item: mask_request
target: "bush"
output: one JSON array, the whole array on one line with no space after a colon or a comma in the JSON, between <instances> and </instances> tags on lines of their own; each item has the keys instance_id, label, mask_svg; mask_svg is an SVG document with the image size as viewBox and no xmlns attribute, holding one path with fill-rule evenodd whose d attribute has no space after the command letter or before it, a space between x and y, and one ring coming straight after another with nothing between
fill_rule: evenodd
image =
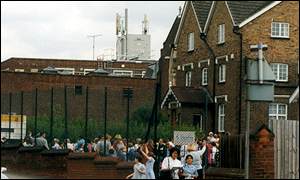
<instances>
[{"instance_id":1,"label":"bush","mask_svg":"<svg viewBox=\"0 0 300 180\"><path fill-rule=\"evenodd\" d=\"M151 115L151 108L147 107L141 107L132 113L130 120L129 129L129 139L144 138L146 134L148 126L148 121ZM178 126L174 129L171 126L171 124L165 116L161 113L159 113L158 118L159 123L157 129L157 138L172 139L174 130L181 131L194 131L195 129L192 124L183 123ZM73 142L77 141L79 136L85 136L85 119L79 118L68 122L68 137ZM104 130L103 123L91 118L88 121L88 125L87 138L91 140L100 135L103 136ZM107 128L107 133L114 137L117 134L121 134L124 138L126 135L126 118L121 122L116 122L112 123L108 119ZM65 138L64 130L65 126L64 118L61 114L53 118L53 137L56 137L62 140ZM50 132L50 119L45 115L37 117L37 132L46 132L49 138ZM31 116L27 120L27 131L32 131L34 134L34 122L35 118ZM196 129L196 137L200 138L205 136L202 132ZM154 138L154 125L153 125L149 134L149 138Z\"/></svg>"}]
</instances>

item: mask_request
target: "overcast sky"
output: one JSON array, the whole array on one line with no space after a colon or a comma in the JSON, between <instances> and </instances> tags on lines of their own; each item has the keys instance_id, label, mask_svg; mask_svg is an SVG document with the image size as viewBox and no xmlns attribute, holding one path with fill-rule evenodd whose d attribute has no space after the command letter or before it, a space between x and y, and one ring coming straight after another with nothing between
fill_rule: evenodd
<instances>
[{"instance_id":1,"label":"overcast sky","mask_svg":"<svg viewBox=\"0 0 300 180\"><path fill-rule=\"evenodd\" d=\"M1 1L1 62L11 57L57 58L74 59L92 59L92 39L86 37L90 34L103 34L96 39L95 48L95 56L108 53L110 49L115 49L116 42L115 27L115 17L117 12L124 16L124 9L128 7L129 25L128 24L129 34L140 34L142 30L142 22L145 14L147 14L149 21L149 33L151 36L151 41L152 59L158 59L160 54L160 50L178 12L178 8L184 5L184 1L133 1L129 2L123 1L122 2L114 1L107 2L103 1L95 2L97 1L83 2L78 1L58 2L49 1L43 2L5 2Z\"/></svg>"}]
</instances>

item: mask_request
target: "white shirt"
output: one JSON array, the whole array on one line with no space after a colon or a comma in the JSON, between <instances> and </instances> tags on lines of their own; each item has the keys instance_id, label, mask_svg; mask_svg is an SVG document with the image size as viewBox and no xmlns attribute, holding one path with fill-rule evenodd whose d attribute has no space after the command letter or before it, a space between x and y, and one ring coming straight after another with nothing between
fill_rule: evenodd
<instances>
[{"instance_id":1,"label":"white shirt","mask_svg":"<svg viewBox=\"0 0 300 180\"><path fill-rule=\"evenodd\" d=\"M172 169L174 167L182 167L182 165L180 161L176 158L175 160L171 157L168 157L164 158L164 159L162 163L162 168L160 169ZM178 173L179 169L178 169L174 171L173 176L174 179L179 179Z\"/></svg>"},{"instance_id":2,"label":"white shirt","mask_svg":"<svg viewBox=\"0 0 300 180\"><path fill-rule=\"evenodd\" d=\"M191 156L192 154L193 159L193 163L191 164L195 165L198 170L201 169L202 169L202 156L204 153L206 149L206 146L204 146L201 150L197 151L192 151L187 153L185 157L182 160L184 164L186 157L186 156L190 154Z\"/></svg>"},{"instance_id":3,"label":"white shirt","mask_svg":"<svg viewBox=\"0 0 300 180\"><path fill-rule=\"evenodd\" d=\"M55 143L53 147L52 145L52 149L56 149L57 150L62 149L58 143Z\"/></svg>"},{"instance_id":4,"label":"white shirt","mask_svg":"<svg viewBox=\"0 0 300 180\"><path fill-rule=\"evenodd\" d=\"M215 154L219 151L214 145L212 148L212 158L214 161L215 158Z\"/></svg>"}]
</instances>

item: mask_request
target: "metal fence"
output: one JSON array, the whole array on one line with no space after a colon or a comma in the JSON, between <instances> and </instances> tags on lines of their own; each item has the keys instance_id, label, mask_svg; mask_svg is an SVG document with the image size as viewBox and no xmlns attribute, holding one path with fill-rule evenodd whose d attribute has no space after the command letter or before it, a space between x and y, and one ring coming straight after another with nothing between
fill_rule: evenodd
<instances>
[{"instance_id":1,"label":"metal fence","mask_svg":"<svg viewBox=\"0 0 300 180\"><path fill-rule=\"evenodd\" d=\"M274 159L275 177L277 179L299 179L299 121L287 120L275 120L269 119L269 127L273 132L275 136L274 147L274 155L275 161Z\"/></svg>"},{"instance_id":2,"label":"metal fence","mask_svg":"<svg viewBox=\"0 0 300 180\"><path fill-rule=\"evenodd\" d=\"M96 137L108 134L113 137L117 134L121 134L122 138L130 139L132 140L138 137L143 138L147 129L148 119L145 115L144 122L139 122L134 118L138 118L137 112L142 108L146 109L151 112L154 101L155 90L149 95L145 95L145 89L141 88L116 88L108 87L92 88L81 86L67 86L51 88L46 90L36 89L31 92L1 93L1 114L7 114L9 118L9 124L7 129L8 133L8 140L13 132L12 121L11 116L15 114L18 115L26 115L26 132L21 128L20 140L30 130L34 136L39 132L46 132L48 141L51 143L54 137L62 140L66 138L70 138L72 142L76 142L79 136L85 137L87 139L92 140Z\"/></svg>"}]
</instances>

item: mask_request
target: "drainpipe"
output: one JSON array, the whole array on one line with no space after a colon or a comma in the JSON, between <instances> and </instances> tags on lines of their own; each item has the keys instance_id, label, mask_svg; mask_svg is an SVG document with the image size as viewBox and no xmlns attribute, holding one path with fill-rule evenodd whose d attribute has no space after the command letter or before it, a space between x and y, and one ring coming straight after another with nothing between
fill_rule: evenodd
<instances>
[{"instance_id":1,"label":"drainpipe","mask_svg":"<svg viewBox=\"0 0 300 180\"><path fill-rule=\"evenodd\" d=\"M233 33L234 33L238 35L239 35L240 41L240 72L239 77L240 75L239 81L240 79L239 84L239 108L238 125L238 134L241 134L241 120L242 114L241 116L242 112L241 113L242 109L242 90L243 84L242 86L243 80L243 72L242 74L243 66L243 53L242 44L243 38L242 34L239 30L239 27L238 26L234 26L233 29Z\"/></svg>"},{"instance_id":2,"label":"drainpipe","mask_svg":"<svg viewBox=\"0 0 300 180\"><path fill-rule=\"evenodd\" d=\"M207 34L203 32L201 32L200 35L200 40L201 38L207 47L211 56L212 56L213 60L213 100L214 102L215 100L215 90L216 78L215 73L216 69L215 62L216 57L214 52L213 51L213 50L209 45L207 41ZM216 106L215 101L213 104L213 130L215 133L217 129L216 126Z\"/></svg>"}]
</instances>

